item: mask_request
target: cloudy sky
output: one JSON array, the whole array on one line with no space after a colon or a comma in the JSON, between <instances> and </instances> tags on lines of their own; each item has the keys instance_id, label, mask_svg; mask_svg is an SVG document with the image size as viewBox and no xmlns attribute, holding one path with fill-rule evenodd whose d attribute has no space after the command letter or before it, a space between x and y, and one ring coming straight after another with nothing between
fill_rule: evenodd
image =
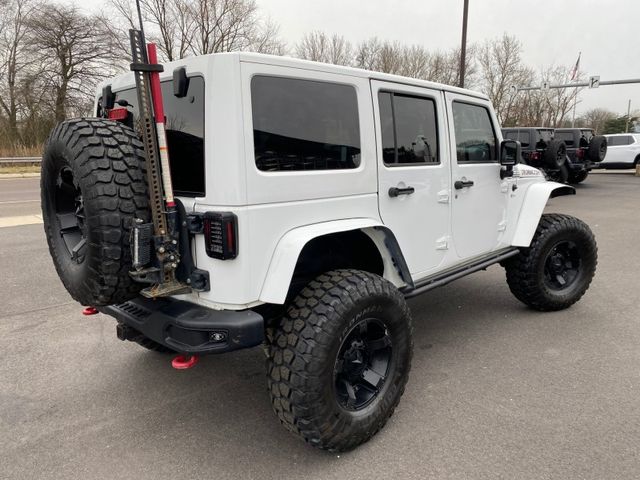
<instances>
[{"instance_id":1,"label":"cloudy sky","mask_svg":"<svg viewBox=\"0 0 640 480\"><path fill-rule=\"evenodd\" d=\"M551 64L566 65L569 71L575 63L579 52L583 52L579 68L586 75L600 75L602 80L640 78L640 0L469 0L468 42L480 42L498 36L505 32L516 36L523 44L523 59L530 67L537 68ZM322 30L328 33L337 33L356 43L371 36L413 44L418 44L434 50L452 48L460 44L463 0L257 0L262 12L280 24L282 36L291 46L309 30ZM626 114L627 103L630 98L632 110L640 108L640 84L615 86L607 86L581 92L578 112L598 106ZM106 2L99 0L74 0L80 5L93 10L103 8Z\"/></svg>"}]
</instances>

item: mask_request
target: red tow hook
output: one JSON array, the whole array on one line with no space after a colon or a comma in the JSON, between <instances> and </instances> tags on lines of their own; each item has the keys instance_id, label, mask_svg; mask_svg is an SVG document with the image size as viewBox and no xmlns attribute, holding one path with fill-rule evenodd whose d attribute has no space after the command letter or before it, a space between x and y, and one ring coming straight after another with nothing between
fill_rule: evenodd
<instances>
[{"instance_id":1,"label":"red tow hook","mask_svg":"<svg viewBox=\"0 0 640 480\"><path fill-rule=\"evenodd\" d=\"M190 369L198 363L199 357L198 355L184 356L186 355L178 355L172 359L171 365L175 369L181 370L186 369Z\"/></svg>"},{"instance_id":2,"label":"red tow hook","mask_svg":"<svg viewBox=\"0 0 640 480\"><path fill-rule=\"evenodd\" d=\"M82 311L82 314L86 316L94 315L100 312L94 307L88 306L89 307L85 307Z\"/></svg>"}]
</instances>

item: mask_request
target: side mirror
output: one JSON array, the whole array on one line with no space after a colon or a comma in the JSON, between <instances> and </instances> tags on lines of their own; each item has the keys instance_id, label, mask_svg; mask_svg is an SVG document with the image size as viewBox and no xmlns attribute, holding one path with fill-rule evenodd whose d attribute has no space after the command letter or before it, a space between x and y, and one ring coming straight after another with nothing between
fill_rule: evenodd
<instances>
[{"instance_id":1,"label":"side mirror","mask_svg":"<svg viewBox=\"0 0 640 480\"><path fill-rule=\"evenodd\" d=\"M511 177L513 174L513 166L520 162L521 154L521 145L519 141L511 140L502 140L500 147L500 164L505 168L501 170L501 178Z\"/></svg>"}]
</instances>

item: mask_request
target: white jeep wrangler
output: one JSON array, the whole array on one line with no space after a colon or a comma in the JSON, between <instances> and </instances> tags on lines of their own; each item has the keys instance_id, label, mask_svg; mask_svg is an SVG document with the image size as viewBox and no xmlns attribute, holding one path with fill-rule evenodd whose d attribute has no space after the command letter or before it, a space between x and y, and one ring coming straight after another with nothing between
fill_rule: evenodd
<instances>
[{"instance_id":1,"label":"white jeep wrangler","mask_svg":"<svg viewBox=\"0 0 640 480\"><path fill-rule=\"evenodd\" d=\"M572 187L546 181L538 169L518 164L520 145L502 138L500 127L488 98L476 92L419 80L349 68L258 54L228 53L186 59L164 65L164 73L152 63L105 82L96 98L97 118L70 119L54 128L45 150L42 175L43 215L51 254L62 281L75 299L117 319L119 339L136 341L149 349L186 356L219 353L266 343L268 385L274 410L283 424L314 446L335 451L348 450L366 441L382 428L398 403L407 382L412 353L412 316L405 299L500 262L506 270L507 283L517 299L541 311L566 309L583 296L596 270L597 248L589 226L571 216L542 213L549 197L575 193ZM161 81L171 172L161 172L150 161L158 158L143 137L150 124L141 121L140 102L148 102L139 80L156 75ZM163 206L159 187L169 175L177 207ZM155 215L169 222L159 227L150 220Z\"/></svg>"}]
</instances>

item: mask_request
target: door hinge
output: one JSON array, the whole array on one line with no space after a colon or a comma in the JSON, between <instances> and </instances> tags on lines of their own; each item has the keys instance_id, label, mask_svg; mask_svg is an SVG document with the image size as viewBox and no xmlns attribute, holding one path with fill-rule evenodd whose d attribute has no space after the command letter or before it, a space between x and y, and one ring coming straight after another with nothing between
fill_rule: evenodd
<instances>
[{"instance_id":1,"label":"door hinge","mask_svg":"<svg viewBox=\"0 0 640 480\"><path fill-rule=\"evenodd\" d=\"M449 246L448 242L449 238L448 236L444 236L439 238L436 240L436 250L448 250Z\"/></svg>"},{"instance_id":2,"label":"door hinge","mask_svg":"<svg viewBox=\"0 0 640 480\"><path fill-rule=\"evenodd\" d=\"M448 189L444 189L446 190L442 190L437 193L438 203L445 204L449 203L450 201L450 193Z\"/></svg>"}]
</instances>

